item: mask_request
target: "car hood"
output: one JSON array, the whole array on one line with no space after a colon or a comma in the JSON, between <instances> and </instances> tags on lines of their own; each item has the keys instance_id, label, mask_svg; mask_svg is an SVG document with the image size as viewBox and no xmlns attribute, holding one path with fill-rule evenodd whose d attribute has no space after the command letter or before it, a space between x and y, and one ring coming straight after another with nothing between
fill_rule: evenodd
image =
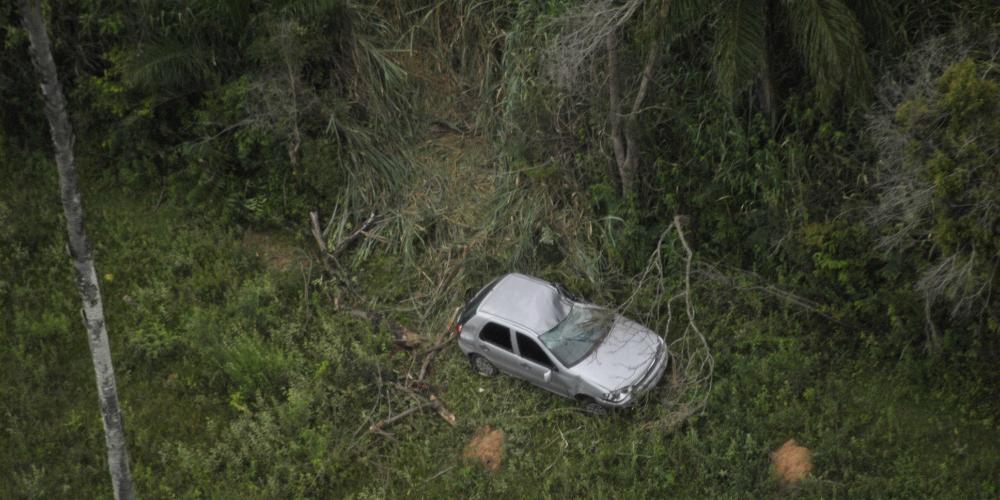
<instances>
[{"instance_id":1,"label":"car hood","mask_svg":"<svg viewBox=\"0 0 1000 500\"><path fill-rule=\"evenodd\" d=\"M573 372L587 381L608 391L612 391L626 387L634 383L646 373L656 361L656 355L663 341L648 328L617 314L609 333L591 354L572 368Z\"/></svg>"}]
</instances>

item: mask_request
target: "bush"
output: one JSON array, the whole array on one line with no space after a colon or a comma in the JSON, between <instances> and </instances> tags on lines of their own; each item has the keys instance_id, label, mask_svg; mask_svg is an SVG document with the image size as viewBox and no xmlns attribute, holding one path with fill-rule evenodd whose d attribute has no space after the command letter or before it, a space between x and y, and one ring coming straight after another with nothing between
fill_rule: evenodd
<instances>
[{"instance_id":1,"label":"bush","mask_svg":"<svg viewBox=\"0 0 1000 500\"><path fill-rule=\"evenodd\" d=\"M995 63L978 59L975 51L967 48L957 51L961 59L942 54L939 39L912 56L922 57L920 71L912 82L903 86L896 100L886 97L879 111L873 116L872 127L879 141L882 170L877 188L881 203L872 211L871 219L882 236L882 248L895 252L907 252L920 275L910 279L924 302L930 346L940 349L937 324L944 324L946 332L965 337L960 331L982 332L983 320L995 325L1000 315L988 293L997 283L996 273L1000 254L1000 212L995 208L1000 202L1000 168L995 160L1000 151L1000 71ZM906 73L899 78L914 78Z\"/></svg>"}]
</instances>

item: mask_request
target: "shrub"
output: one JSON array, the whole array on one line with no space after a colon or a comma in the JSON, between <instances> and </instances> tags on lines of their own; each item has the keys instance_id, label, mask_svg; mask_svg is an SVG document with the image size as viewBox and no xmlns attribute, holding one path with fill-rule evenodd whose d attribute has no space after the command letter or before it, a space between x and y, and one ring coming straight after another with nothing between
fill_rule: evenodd
<instances>
[{"instance_id":1,"label":"shrub","mask_svg":"<svg viewBox=\"0 0 1000 500\"><path fill-rule=\"evenodd\" d=\"M871 220L882 235L882 248L894 252L908 252L919 273L912 283L924 301L929 340L937 348L937 324L949 317L953 326L961 326L963 319L989 317L995 322L998 315L988 293L996 283L996 273L1000 251L1000 212L995 208L1000 202L1000 167L995 159L1000 152L1000 70L994 62L980 59L976 50L967 45L947 46L948 52L941 48L944 43L959 43L951 38L935 40L910 57L918 59L904 64L900 80L907 83L888 84L880 109L872 116L872 129L878 142L880 158L879 205L872 210Z\"/></svg>"}]
</instances>

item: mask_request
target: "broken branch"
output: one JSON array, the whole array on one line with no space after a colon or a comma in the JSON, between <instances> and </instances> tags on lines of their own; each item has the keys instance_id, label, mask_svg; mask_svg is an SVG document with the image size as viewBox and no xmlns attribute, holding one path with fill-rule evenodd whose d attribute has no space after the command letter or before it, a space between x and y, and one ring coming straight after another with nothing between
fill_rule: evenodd
<instances>
[{"instance_id":1,"label":"broken branch","mask_svg":"<svg viewBox=\"0 0 1000 500\"><path fill-rule=\"evenodd\" d=\"M312 234L318 246L323 253L328 253L327 246L325 240L325 235L324 231L320 229L319 221L317 212L311 211L309 214L310 218Z\"/></svg>"},{"instance_id":2,"label":"broken branch","mask_svg":"<svg viewBox=\"0 0 1000 500\"><path fill-rule=\"evenodd\" d=\"M378 432L382 430L386 427L406 417L423 409L435 405L431 402L427 402L422 404L417 405L391 417L379 421L369 427L369 431L374 432Z\"/></svg>"},{"instance_id":3,"label":"broken branch","mask_svg":"<svg viewBox=\"0 0 1000 500\"><path fill-rule=\"evenodd\" d=\"M334 257L338 256L352 244L356 240L366 232L376 221L376 215L373 211L365 221L358 228L345 238L338 243L331 252Z\"/></svg>"},{"instance_id":4,"label":"broken branch","mask_svg":"<svg viewBox=\"0 0 1000 500\"><path fill-rule=\"evenodd\" d=\"M356 229L349 235L336 244L333 249L329 248L326 241L326 235L328 234L332 220L325 229L320 227L318 212L312 211L309 213L311 232L322 254L336 265L337 263L336 258L362 236L370 236L367 232L375 223L377 219L375 212L371 212L367 219Z\"/></svg>"}]
</instances>

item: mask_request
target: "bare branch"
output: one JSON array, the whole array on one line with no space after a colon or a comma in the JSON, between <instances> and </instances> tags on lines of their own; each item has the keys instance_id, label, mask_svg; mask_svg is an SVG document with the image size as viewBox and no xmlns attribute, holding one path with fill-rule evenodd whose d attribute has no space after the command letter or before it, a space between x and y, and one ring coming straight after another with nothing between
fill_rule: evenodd
<instances>
[{"instance_id":1,"label":"bare branch","mask_svg":"<svg viewBox=\"0 0 1000 500\"><path fill-rule=\"evenodd\" d=\"M643 0L629 0L617 4L607 0L595 0L580 5L554 20L547 29L558 34L546 51L545 58L549 75L556 85L567 89L573 86L579 77L580 68L606 41L608 36L617 32L621 26L628 22L643 3Z\"/></svg>"}]
</instances>

